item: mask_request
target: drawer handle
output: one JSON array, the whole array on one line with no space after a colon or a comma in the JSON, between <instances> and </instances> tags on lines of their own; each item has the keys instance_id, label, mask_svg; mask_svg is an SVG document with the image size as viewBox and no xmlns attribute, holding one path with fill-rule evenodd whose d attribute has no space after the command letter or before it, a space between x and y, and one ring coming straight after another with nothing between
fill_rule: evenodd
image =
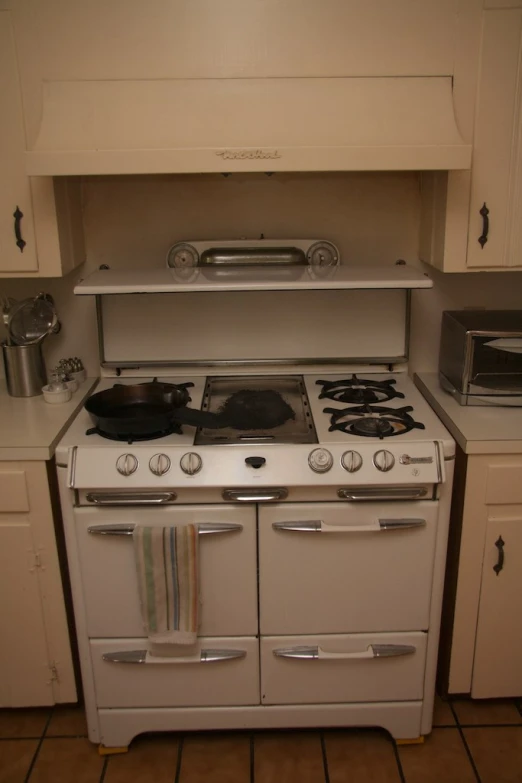
<instances>
[{"instance_id":1,"label":"drawer handle","mask_svg":"<svg viewBox=\"0 0 522 783\"><path fill-rule=\"evenodd\" d=\"M481 247L483 249L488 240L489 228L489 210L484 202L483 206L479 211L483 221L482 233L478 240Z\"/></svg>"},{"instance_id":2,"label":"drawer handle","mask_svg":"<svg viewBox=\"0 0 522 783\"><path fill-rule=\"evenodd\" d=\"M134 524L116 524L114 525L97 525L88 527L88 533L92 535L132 536L135 526ZM236 523L198 523L198 535L220 534L222 533L235 532L243 530L243 525Z\"/></svg>"},{"instance_id":3,"label":"drawer handle","mask_svg":"<svg viewBox=\"0 0 522 783\"><path fill-rule=\"evenodd\" d=\"M144 664L148 665L161 664L192 664L213 663L237 659L245 658L247 654L245 650L230 649L205 649L200 651L199 655L187 657L175 657L155 658L151 659L147 657L148 650L139 650L112 652L107 652L102 655L103 660L110 663L137 664Z\"/></svg>"},{"instance_id":4,"label":"drawer handle","mask_svg":"<svg viewBox=\"0 0 522 783\"><path fill-rule=\"evenodd\" d=\"M264 490L243 490L225 489L222 494L224 500L238 502L262 502L284 500L288 495L288 490L285 488L269 488Z\"/></svg>"},{"instance_id":5,"label":"drawer handle","mask_svg":"<svg viewBox=\"0 0 522 783\"><path fill-rule=\"evenodd\" d=\"M499 575L504 566L504 561L505 557L504 550L505 543L500 535L495 544L498 550L498 559L497 563L493 566L493 570L494 570L497 576Z\"/></svg>"},{"instance_id":6,"label":"drawer handle","mask_svg":"<svg viewBox=\"0 0 522 783\"><path fill-rule=\"evenodd\" d=\"M14 214L13 212L14 222L14 229L16 244L22 254L26 243L22 237L21 230L21 221L24 215L17 205Z\"/></svg>"},{"instance_id":7,"label":"drawer handle","mask_svg":"<svg viewBox=\"0 0 522 783\"><path fill-rule=\"evenodd\" d=\"M286 648L282 648L273 650L274 656L284 658L307 660L363 660L379 658L397 657L401 656L410 655L416 652L416 647L411 645L383 644L374 644L368 646L366 650L355 652L329 652L324 650L319 646L301 646Z\"/></svg>"},{"instance_id":8,"label":"drawer handle","mask_svg":"<svg viewBox=\"0 0 522 783\"><path fill-rule=\"evenodd\" d=\"M155 493L88 493L86 496L87 501L100 505L118 505L125 504L156 505L170 502L176 499L177 495L173 492Z\"/></svg>"},{"instance_id":9,"label":"drawer handle","mask_svg":"<svg viewBox=\"0 0 522 783\"><path fill-rule=\"evenodd\" d=\"M355 525L351 526L341 525L329 525L322 520L302 521L274 522L272 525L273 529L288 532L307 532L330 533L347 533L376 532L408 529L426 527L426 520L418 518L406 519L380 519L376 522L366 525Z\"/></svg>"},{"instance_id":10,"label":"drawer handle","mask_svg":"<svg viewBox=\"0 0 522 783\"><path fill-rule=\"evenodd\" d=\"M428 488L424 486L416 487L385 487L352 489L346 488L342 488L338 490L338 494L339 498L353 501L390 500L413 500L425 497L428 493Z\"/></svg>"}]
</instances>

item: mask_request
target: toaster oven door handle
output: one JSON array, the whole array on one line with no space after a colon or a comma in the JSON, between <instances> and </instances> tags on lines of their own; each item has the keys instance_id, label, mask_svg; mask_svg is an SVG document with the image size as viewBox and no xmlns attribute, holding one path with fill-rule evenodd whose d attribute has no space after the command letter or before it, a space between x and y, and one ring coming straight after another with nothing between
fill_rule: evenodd
<instances>
[{"instance_id":1,"label":"toaster oven door handle","mask_svg":"<svg viewBox=\"0 0 522 783\"><path fill-rule=\"evenodd\" d=\"M96 525L88 527L88 533L92 535L103 535L118 536L133 535L135 524L114 524L112 525ZM243 525L238 523L197 523L198 535L208 535L232 532L237 532L243 530Z\"/></svg>"},{"instance_id":2,"label":"toaster oven door handle","mask_svg":"<svg viewBox=\"0 0 522 783\"><path fill-rule=\"evenodd\" d=\"M238 649L205 649L200 651L200 653L192 656L168 657L161 658L156 656L147 656L147 649L139 650L108 652L102 655L103 660L110 663L131 664L161 665L172 664L172 665L189 664L214 663L243 658L246 657L246 651Z\"/></svg>"},{"instance_id":3,"label":"toaster oven door handle","mask_svg":"<svg viewBox=\"0 0 522 783\"><path fill-rule=\"evenodd\" d=\"M353 501L392 500L413 500L422 498L428 496L428 487L424 486L417 486L415 487L372 487L352 489L348 488L342 488L338 490L338 496L342 499Z\"/></svg>"},{"instance_id":4,"label":"toaster oven door handle","mask_svg":"<svg viewBox=\"0 0 522 783\"><path fill-rule=\"evenodd\" d=\"M88 493L86 496L87 501L99 505L123 505L128 504L151 505L157 505L170 502L176 499L177 495L173 492L147 493L111 492L101 492L99 493Z\"/></svg>"},{"instance_id":5,"label":"toaster oven door handle","mask_svg":"<svg viewBox=\"0 0 522 783\"><path fill-rule=\"evenodd\" d=\"M299 646L287 648L283 648L272 650L275 657L286 658L308 660L363 660L379 658L397 657L414 654L416 651L416 647L412 645L386 644L370 644L366 650L353 652L329 652L324 650L319 646Z\"/></svg>"},{"instance_id":6,"label":"toaster oven door handle","mask_svg":"<svg viewBox=\"0 0 522 783\"><path fill-rule=\"evenodd\" d=\"M330 525L321 520L303 521L296 521L274 522L272 526L274 530L278 530L290 532L345 533L357 533L376 532L408 529L426 527L426 520L419 518L407 518L395 519L389 518L387 519L380 519L368 525Z\"/></svg>"},{"instance_id":7,"label":"toaster oven door handle","mask_svg":"<svg viewBox=\"0 0 522 783\"><path fill-rule=\"evenodd\" d=\"M268 488L260 490L245 490L225 489L222 494L224 500L236 502L263 502L283 500L288 496L288 490L285 488Z\"/></svg>"}]
</instances>

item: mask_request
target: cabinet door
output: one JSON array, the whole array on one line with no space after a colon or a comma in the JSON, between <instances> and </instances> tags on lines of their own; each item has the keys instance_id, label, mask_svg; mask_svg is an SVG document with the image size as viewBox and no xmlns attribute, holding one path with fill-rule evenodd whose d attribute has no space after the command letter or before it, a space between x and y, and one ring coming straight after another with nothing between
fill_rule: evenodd
<instances>
[{"instance_id":1,"label":"cabinet door","mask_svg":"<svg viewBox=\"0 0 522 783\"><path fill-rule=\"evenodd\" d=\"M515 180L514 160L516 152L514 142L517 112L517 89L522 22L522 10L515 8L485 11L484 16L481 59L476 109L467 262L469 268L497 268L509 265L522 266L522 259L511 259L509 251L509 213L512 203ZM480 212L488 209L488 214L484 217Z\"/></svg>"},{"instance_id":2,"label":"cabinet door","mask_svg":"<svg viewBox=\"0 0 522 783\"><path fill-rule=\"evenodd\" d=\"M30 184L25 172L24 156L25 150L25 138L15 50L9 12L0 11L0 172L0 271L14 273L19 272L36 271L38 267L34 231ZM25 245L19 247L16 243L14 214L17 209L23 216L18 218L18 228L21 238Z\"/></svg>"},{"instance_id":3,"label":"cabinet door","mask_svg":"<svg viewBox=\"0 0 522 783\"><path fill-rule=\"evenodd\" d=\"M488 519L484 556L471 694L477 698L522 696L522 507L518 518Z\"/></svg>"}]
</instances>

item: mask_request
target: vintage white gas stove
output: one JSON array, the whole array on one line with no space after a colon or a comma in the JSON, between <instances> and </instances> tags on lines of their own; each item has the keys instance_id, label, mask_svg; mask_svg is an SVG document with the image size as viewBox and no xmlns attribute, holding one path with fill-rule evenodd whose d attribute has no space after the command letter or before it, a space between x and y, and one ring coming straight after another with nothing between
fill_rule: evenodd
<instances>
[{"instance_id":1,"label":"vintage white gas stove","mask_svg":"<svg viewBox=\"0 0 522 783\"><path fill-rule=\"evenodd\" d=\"M315 292L321 311L342 322L342 334L324 352L348 350L353 361L325 358L323 371L317 367L317 319L308 334L284 332L284 351L293 342L297 359L283 362L271 331L285 328L278 314L299 306L299 298L286 297L286 307L272 298L272 325L261 339L267 360L241 362L234 350L238 319L246 329L265 299L238 293L236 315L228 334L219 333L228 354L227 361L202 361L213 349L211 332L194 363L165 362L165 320L180 296L159 301L154 292L132 299L151 319L151 335L130 342L121 336L130 312L126 293L97 300L103 311L103 378L95 394L104 394L116 383L131 387L150 382L161 366L159 383L182 385L191 397L187 407L217 415L256 393L269 408L267 421L244 418L219 428L173 423L173 433L157 432L143 440L127 428L119 442L86 410L81 411L59 446L56 453L90 740L109 748L128 745L134 736L145 731L314 726L383 726L396 738L414 739L430 732L453 469L454 442L409 379L404 351L409 295L401 290ZM197 649L186 656L150 663L140 614L131 535L135 524L166 525L190 522L200 526L201 612ZM363 338L354 320L370 305L372 327ZM222 296L218 290L204 301L212 319ZM147 361L138 360L145 341Z\"/></svg>"}]
</instances>

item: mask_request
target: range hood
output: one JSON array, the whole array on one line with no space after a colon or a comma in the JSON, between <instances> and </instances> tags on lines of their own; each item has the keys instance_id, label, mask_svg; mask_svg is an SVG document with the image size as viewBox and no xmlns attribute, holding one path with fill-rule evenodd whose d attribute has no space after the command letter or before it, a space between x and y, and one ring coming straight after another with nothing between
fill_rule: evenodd
<instances>
[{"instance_id":1,"label":"range hood","mask_svg":"<svg viewBox=\"0 0 522 783\"><path fill-rule=\"evenodd\" d=\"M225 172L437 170L469 169L471 161L471 146L463 141L455 120L451 77L271 78L55 81L44 83L42 120L36 141L27 153L27 173L31 175L128 174Z\"/></svg>"}]
</instances>

